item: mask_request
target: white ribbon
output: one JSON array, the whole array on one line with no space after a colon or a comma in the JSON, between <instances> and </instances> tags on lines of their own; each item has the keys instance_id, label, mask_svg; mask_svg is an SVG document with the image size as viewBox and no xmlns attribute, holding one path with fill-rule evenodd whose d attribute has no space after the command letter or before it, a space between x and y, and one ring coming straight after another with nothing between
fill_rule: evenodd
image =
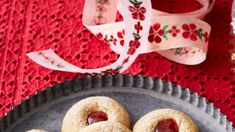
<instances>
[{"instance_id":1,"label":"white ribbon","mask_svg":"<svg viewBox=\"0 0 235 132\"><path fill-rule=\"evenodd\" d=\"M108 42L112 50L120 55L118 59L112 64L104 67L93 69L83 69L67 62L61 58L51 49L47 50L32 52L27 54L31 59L40 65L50 69L69 72L88 73L105 73L109 72L113 73L124 72L135 60L139 54L156 51L163 56L169 59L179 63L190 65L198 64L204 61L206 58L208 43L208 39L210 32L210 25L201 20L212 8L215 0L197 0L204 6L200 9L192 12L180 14L171 14L152 9L151 4L151 0L122 0L118 5L118 0L86 0L83 13L83 23L92 33L102 35L102 39ZM115 22L116 15L118 8L119 5L119 10L124 18L124 22ZM124 31L126 35L122 34L124 38L120 38L120 33ZM123 40L124 44L119 43Z\"/></svg>"}]
</instances>

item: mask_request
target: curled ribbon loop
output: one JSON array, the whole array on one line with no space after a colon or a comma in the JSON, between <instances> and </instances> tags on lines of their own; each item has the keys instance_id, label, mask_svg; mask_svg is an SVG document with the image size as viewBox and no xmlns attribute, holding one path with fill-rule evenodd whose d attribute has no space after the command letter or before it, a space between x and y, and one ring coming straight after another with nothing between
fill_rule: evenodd
<instances>
[{"instance_id":1,"label":"curled ribbon loop","mask_svg":"<svg viewBox=\"0 0 235 132\"><path fill-rule=\"evenodd\" d=\"M114 0L86 0L83 13L83 24L93 33L98 35L109 44L111 49L121 56L112 64L101 68L93 69L83 69L69 63L64 60L54 53L51 49L42 51L32 52L27 54L31 59L40 65L50 69L70 72L87 73L105 73L109 72L113 73L124 72L135 60L139 54L152 52L155 51L167 58L178 63L190 65L198 64L204 61L206 57L209 37L211 26L205 22L201 20L212 8L215 0L197 0L204 6L200 9L192 12L180 14L171 14L152 9L151 4L151 0L120 0L122 1ZM122 15L125 21L121 22L115 22L116 14L118 10ZM91 12L95 12L95 14L89 13Z\"/></svg>"}]
</instances>

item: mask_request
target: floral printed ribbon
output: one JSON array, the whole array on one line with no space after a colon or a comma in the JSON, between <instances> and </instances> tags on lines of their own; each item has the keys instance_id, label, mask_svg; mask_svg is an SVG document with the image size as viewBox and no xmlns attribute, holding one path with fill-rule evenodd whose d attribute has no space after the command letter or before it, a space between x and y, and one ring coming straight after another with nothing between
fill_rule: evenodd
<instances>
[{"instance_id":1,"label":"floral printed ribbon","mask_svg":"<svg viewBox=\"0 0 235 132\"><path fill-rule=\"evenodd\" d=\"M120 55L118 59L112 64L101 68L93 69L83 69L67 62L61 58L50 49L48 50L33 52L27 54L33 61L49 69L71 72L86 73L105 73L109 72L113 73L124 72L135 60L139 54L156 51L163 56L173 61L184 64L191 65L198 64L204 61L206 57L210 30L210 25L201 20L212 8L215 0L197 0L204 6L200 9L192 12L180 14L171 14L152 9L151 4L151 0L120 0L122 1L114 0L86 0L83 15L83 23L92 33L96 34L102 40L107 42L112 50ZM122 14L124 21L122 22L115 22L117 10ZM89 12L95 12L94 14Z\"/></svg>"}]
</instances>

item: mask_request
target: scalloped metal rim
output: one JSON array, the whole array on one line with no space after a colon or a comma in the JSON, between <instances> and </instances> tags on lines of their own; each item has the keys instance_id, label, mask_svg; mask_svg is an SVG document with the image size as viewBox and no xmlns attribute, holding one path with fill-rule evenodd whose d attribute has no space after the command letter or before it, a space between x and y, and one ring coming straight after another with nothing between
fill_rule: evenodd
<instances>
[{"instance_id":1,"label":"scalloped metal rim","mask_svg":"<svg viewBox=\"0 0 235 132\"><path fill-rule=\"evenodd\" d=\"M51 87L48 87L46 90L38 92L36 95L30 97L19 105L14 107L13 111L8 112L7 116L0 118L0 132L6 131L9 128L16 122L20 119L39 106L47 103L57 99L64 96L68 96L70 94L74 94L82 90L88 90L93 88L108 87L135 87L145 89L152 90L159 93L165 94L179 98L199 108L212 117L223 127L229 132L235 131L235 130L232 126L232 122L228 121L226 115L221 114L220 109L213 107L213 103L207 102L204 97L200 97L197 93L193 93L188 89L183 89L178 85L173 84L170 82L165 82L159 79L155 78L148 77L144 77L140 75L135 76L129 75L123 75L119 74L113 75L107 74L105 75L86 76L83 78L76 78L73 80L67 80L63 83L59 83Z\"/></svg>"}]
</instances>

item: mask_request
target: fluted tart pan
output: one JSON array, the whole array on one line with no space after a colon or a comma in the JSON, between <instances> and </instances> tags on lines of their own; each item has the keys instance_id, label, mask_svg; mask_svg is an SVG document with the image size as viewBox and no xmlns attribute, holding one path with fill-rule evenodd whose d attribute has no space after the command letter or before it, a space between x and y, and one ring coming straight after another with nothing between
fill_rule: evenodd
<instances>
[{"instance_id":1,"label":"fluted tart pan","mask_svg":"<svg viewBox=\"0 0 235 132\"><path fill-rule=\"evenodd\" d=\"M215 108L212 103L206 101L205 97L200 97L197 93L193 93L188 89L184 89L177 85L170 82L165 82L159 79L148 77L143 77L140 75L135 76L129 75L124 76L119 74L115 75L110 75L108 74L103 76L99 75L93 76L87 76L83 78L76 78L73 80L67 80L63 83L59 83L52 87L48 87L45 91L42 91L31 97L27 100L22 102L19 106L17 106L3 118L0 119L0 132L24 132L31 129L42 129L51 132L60 132L62 120L67 110L76 102L84 98L92 96L108 96L114 98L125 106L128 110L131 116L132 126L143 115L157 108L172 108L187 113L195 122L201 132L230 132L234 131L232 123L227 120L225 115L221 114L219 109Z\"/></svg>"}]
</instances>

